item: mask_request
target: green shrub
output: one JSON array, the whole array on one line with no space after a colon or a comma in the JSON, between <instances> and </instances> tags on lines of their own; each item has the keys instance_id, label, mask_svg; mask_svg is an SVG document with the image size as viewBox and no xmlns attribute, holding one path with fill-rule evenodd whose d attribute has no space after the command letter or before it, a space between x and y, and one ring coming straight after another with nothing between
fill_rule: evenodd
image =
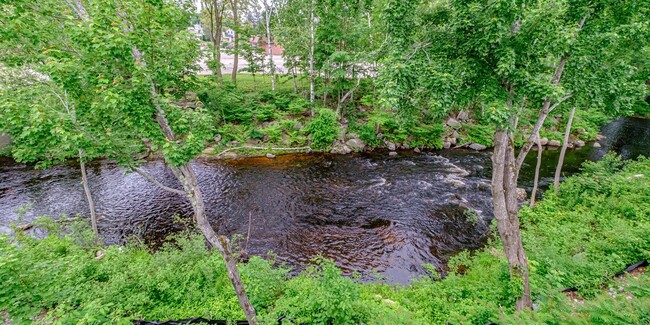
<instances>
[{"instance_id":1,"label":"green shrub","mask_svg":"<svg viewBox=\"0 0 650 325\"><path fill-rule=\"evenodd\" d=\"M337 115L333 110L325 108L319 108L316 113L316 115L309 123L304 130L310 135L315 148L322 149L328 148L338 136L339 128Z\"/></svg>"},{"instance_id":2,"label":"green shrub","mask_svg":"<svg viewBox=\"0 0 650 325\"><path fill-rule=\"evenodd\" d=\"M250 103L245 101L245 96L233 86L227 82L218 87L212 84L198 92L197 95L200 100L208 111L212 113L218 120L229 122L249 123L252 121L253 113Z\"/></svg>"},{"instance_id":3,"label":"green shrub","mask_svg":"<svg viewBox=\"0 0 650 325\"><path fill-rule=\"evenodd\" d=\"M413 140L409 142L409 146L414 147L429 147L442 148L442 141L441 136L444 131L443 125L439 124L432 125L427 125L415 126L411 129L412 133Z\"/></svg>"},{"instance_id":4,"label":"green shrub","mask_svg":"<svg viewBox=\"0 0 650 325\"><path fill-rule=\"evenodd\" d=\"M276 108L274 104L263 104L256 107L254 115L256 120L260 122L269 121L273 119Z\"/></svg>"}]
</instances>

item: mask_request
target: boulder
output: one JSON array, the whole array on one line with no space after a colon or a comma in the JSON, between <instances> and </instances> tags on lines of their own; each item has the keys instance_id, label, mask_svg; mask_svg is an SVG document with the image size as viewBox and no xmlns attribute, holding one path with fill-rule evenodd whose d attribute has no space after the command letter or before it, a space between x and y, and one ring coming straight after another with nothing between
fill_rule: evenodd
<instances>
[{"instance_id":1,"label":"boulder","mask_svg":"<svg viewBox=\"0 0 650 325\"><path fill-rule=\"evenodd\" d=\"M221 134L217 134L214 139L215 143L219 143L220 142L222 138Z\"/></svg>"},{"instance_id":2,"label":"boulder","mask_svg":"<svg viewBox=\"0 0 650 325\"><path fill-rule=\"evenodd\" d=\"M398 153L394 151L390 151L389 154L389 156L394 157L392 156L397 156L398 154Z\"/></svg>"},{"instance_id":3,"label":"boulder","mask_svg":"<svg viewBox=\"0 0 650 325\"><path fill-rule=\"evenodd\" d=\"M365 148L365 143L361 140L357 138L354 138L349 140L344 144L348 147L353 151L363 151Z\"/></svg>"},{"instance_id":4,"label":"boulder","mask_svg":"<svg viewBox=\"0 0 650 325\"><path fill-rule=\"evenodd\" d=\"M343 128L342 127L339 131L338 135L338 139L340 140L344 140L346 135L347 129Z\"/></svg>"},{"instance_id":5,"label":"boulder","mask_svg":"<svg viewBox=\"0 0 650 325\"><path fill-rule=\"evenodd\" d=\"M238 157L236 153L231 151L227 152L226 152L220 156L224 159L236 159Z\"/></svg>"},{"instance_id":6,"label":"boulder","mask_svg":"<svg viewBox=\"0 0 650 325\"><path fill-rule=\"evenodd\" d=\"M457 140L455 137L451 137L446 140L452 145L456 145L457 144Z\"/></svg>"},{"instance_id":7,"label":"boulder","mask_svg":"<svg viewBox=\"0 0 650 325\"><path fill-rule=\"evenodd\" d=\"M415 153L419 153L422 151L418 148L414 148L413 152L414 151Z\"/></svg>"},{"instance_id":8,"label":"boulder","mask_svg":"<svg viewBox=\"0 0 650 325\"><path fill-rule=\"evenodd\" d=\"M275 155L271 153L267 153L265 156L270 159L276 158L276 155Z\"/></svg>"},{"instance_id":9,"label":"boulder","mask_svg":"<svg viewBox=\"0 0 650 325\"><path fill-rule=\"evenodd\" d=\"M455 129L452 135L452 137L453 137L457 139L459 138L459 134Z\"/></svg>"},{"instance_id":10,"label":"boulder","mask_svg":"<svg viewBox=\"0 0 650 325\"><path fill-rule=\"evenodd\" d=\"M443 148L445 149L449 149L451 147L451 143L446 141L443 143Z\"/></svg>"},{"instance_id":11,"label":"boulder","mask_svg":"<svg viewBox=\"0 0 650 325\"><path fill-rule=\"evenodd\" d=\"M450 117L447 121L446 124L450 127L454 128L455 129L460 127L461 125L459 121L455 119Z\"/></svg>"},{"instance_id":12,"label":"boulder","mask_svg":"<svg viewBox=\"0 0 650 325\"><path fill-rule=\"evenodd\" d=\"M358 139L359 137L359 135L355 133L349 133L347 134L346 135L346 139Z\"/></svg>"},{"instance_id":13,"label":"boulder","mask_svg":"<svg viewBox=\"0 0 650 325\"><path fill-rule=\"evenodd\" d=\"M339 142L337 142L333 147L330 153L335 154L347 154L353 151L346 145Z\"/></svg>"},{"instance_id":14,"label":"boulder","mask_svg":"<svg viewBox=\"0 0 650 325\"><path fill-rule=\"evenodd\" d=\"M293 127L294 130L300 130L304 128L303 124L298 121L298 122L295 123Z\"/></svg>"},{"instance_id":15,"label":"boulder","mask_svg":"<svg viewBox=\"0 0 650 325\"><path fill-rule=\"evenodd\" d=\"M545 137L544 138L540 138L540 143L542 146L546 146L549 142L549 139Z\"/></svg>"},{"instance_id":16,"label":"boulder","mask_svg":"<svg viewBox=\"0 0 650 325\"><path fill-rule=\"evenodd\" d=\"M569 142L568 144L567 142L567 148L574 148L574 143L573 142Z\"/></svg>"},{"instance_id":17,"label":"boulder","mask_svg":"<svg viewBox=\"0 0 650 325\"><path fill-rule=\"evenodd\" d=\"M469 114L463 110L461 110L458 114L457 116L458 120L462 121L466 121L469 120Z\"/></svg>"},{"instance_id":18,"label":"boulder","mask_svg":"<svg viewBox=\"0 0 650 325\"><path fill-rule=\"evenodd\" d=\"M585 146L585 142L582 140L578 140L575 142L575 146L578 147L583 147Z\"/></svg>"},{"instance_id":19,"label":"boulder","mask_svg":"<svg viewBox=\"0 0 650 325\"><path fill-rule=\"evenodd\" d=\"M384 144L386 144L386 148L390 151L395 151L396 149L396 145L393 143L389 141L388 141Z\"/></svg>"},{"instance_id":20,"label":"boulder","mask_svg":"<svg viewBox=\"0 0 650 325\"><path fill-rule=\"evenodd\" d=\"M526 200L527 198L527 193L525 189L521 188L517 188L516 191L517 195L517 199L521 201Z\"/></svg>"},{"instance_id":21,"label":"boulder","mask_svg":"<svg viewBox=\"0 0 650 325\"><path fill-rule=\"evenodd\" d=\"M488 148L484 145L476 143L473 143L469 145L469 148L474 150L481 151L486 149Z\"/></svg>"},{"instance_id":22,"label":"boulder","mask_svg":"<svg viewBox=\"0 0 650 325\"><path fill-rule=\"evenodd\" d=\"M596 148L600 148L602 147L600 143L596 142L594 144L593 142L593 147Z\"/></svg>"},{"instance_id":23,"label":"boulder","mask_svg":"<svg viewBox=\"0 0 650 325\"><path fill-rule=\"evenodd\" d=\"M596 135L596 140L599 141L605 140L607 138L603 135L601 134L597 134L599 135Z\"/></svg>"},{"instance_id":24,"label":"boulder","mask_svg":"<svg viewBox=\"0 0 650 325\"><path fill-rule=\"evenodd\" d=\"M557 140L549 140L547 144L549 146L554 147L558 147L562 146L562 145L561 141Z\"/></svg>"},{"instance_id":25,"label":"boulder","mask_svg":"<svg viewBox=\"0 0 650 325\"><path fill-rule=\"evenodd\" d=\"M202 153L205 154L213 154L215 149L214 147L208 147L204 149Z\"/></svg>"}]
</instances>

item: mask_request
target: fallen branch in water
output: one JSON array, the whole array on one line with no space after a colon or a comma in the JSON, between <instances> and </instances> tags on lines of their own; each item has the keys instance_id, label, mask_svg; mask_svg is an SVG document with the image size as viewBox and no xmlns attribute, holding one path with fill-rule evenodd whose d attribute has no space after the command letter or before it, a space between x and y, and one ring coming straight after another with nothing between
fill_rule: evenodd
<instances>
[{"instance_id":1,"label":"fallen branch in water","mask_svg":"<svg viewBox=\"0 0 650 325\"><path fill-rule=\"evenodd\" d=\"M237 147L229 148L221 152L214 156L218 157L222 155L227 152L239 149L246 149L265 150L282 150L289 151L304 150L308 150L306 151L313 150L309 147L302 147L288 148L272 147L250 146L240 146L242 147Z\"/></svg>"}]
</instances>

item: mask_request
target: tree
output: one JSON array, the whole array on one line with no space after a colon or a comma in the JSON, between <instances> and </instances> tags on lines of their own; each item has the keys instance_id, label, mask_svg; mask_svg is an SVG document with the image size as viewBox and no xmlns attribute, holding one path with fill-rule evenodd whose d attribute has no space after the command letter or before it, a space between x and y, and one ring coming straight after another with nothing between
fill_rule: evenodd
<instances>
[{"instance_id":1,"label":"tree","mask_svg":"<svg viewBox=\"0 0 650 325\"><path fill-rule=\"evenodd\" d=\"M268 51L268 67L271 79L272 87L272 91L276 91L275 70L275 65L273 59L273 50L272 46L273 42L272 40L271 25L271 17L275 9L274 7L274 3L268 0L263 0L262 2L264 10L264 19L266 34L266 39Z\"/></svg>"},{"instance_id":2,"label":"tree","mask_svg":"<svg viewBox=\"0 0 650 325\"><path fill-rule=\"evenodd\" d=\"M429 102L429 106L445 112L450 106L474 109L481 122L491 124L494 128L492 163L492 198L494 217L513 279L521 283L521 295L515 306L519 310L531 307L528 264L520 236L516 189L519 173L524 159L537 138L547 116L565 101L575 96L577 89L567 88L562 81L568 79L567 84L577 85L581 79L599 83L588 70L573 68L568 78L564 78L566 68L584 60L592 60L594 64L602 64L600 57L586 52L581 41L583 27L588 26L589 32L604 37L615 30L624 30L641 21L639 4L632 1L601 1L596 4L584 1L557 2L553 1L426 1L422 3L412 1L389 1L384 17L390 44L390 51L382 78L384 104L405 111L413 111L421 107L418 103ZM423 79L449 81L444 85L433 84L429 81L416 82ZM628 80L620 76L612 81L620 86ZM590 48L597 52L612 50L609 44L601 48ZM602 101L612 100L598 93L596 99ZM522 145L517 155L516 144ZM616 12L616 21L609 19Z\"/></svg>"},{"instance_id":3,"label":"tree","mask_svg":"<svg viewBox=\"0 0 650 325\"><path fill-rule=\"evenodd\" d=\"M203 12L201 18L202 26L207 27L212 45L212 60L210 67L214 74L218 79L222 79L221 64L221 45L224 20L224 16L226 12L226 2L222 0L202 0L203 8Z\"/></svg>"},{"instance_id":4,"label":"tree","mask_svg":"<svg viewBox=\"0 0 650 325\"><path fill-rule=\"evenodd\" d=\"M17 1L3 8L1 20L10 28L2 28L2 48L7 50L2 60L8 65L21 66L41 74L57 82L63 90L83 100L76 106L87 105L84 109L92 112L98 119L91 124L95 130L104 125L117 126L120 132L105 135L110 141L97 141L107 145L106 152L112 152L121 164L144 175L137 167L139 160L113 144L123 139L130 143L146 138L150 140L152 148L162 154L164 161L180 183L182 190L162 186L164 189L184 196L190 201L198 227L211 245L221 253L226 263L228 274L249 323L255 324L255 310L249 301L240 278L228 238L215 232L207 218L201 190L191 162L202 151L206 141L214 135L211 117L201 109L184 106L182 101L193 82L200 51L198 43L188 32L193 9L190 2L147 2L132 0L116 2L105 0L75 1L41 0L37 2Z\"/></svg>"}]
</instances>

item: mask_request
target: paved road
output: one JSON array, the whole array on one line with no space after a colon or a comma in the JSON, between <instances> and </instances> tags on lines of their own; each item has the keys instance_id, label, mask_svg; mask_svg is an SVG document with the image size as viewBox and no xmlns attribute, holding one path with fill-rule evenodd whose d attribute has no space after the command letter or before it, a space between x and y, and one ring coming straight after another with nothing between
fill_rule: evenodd
<instances>
[{"instance_id":1,"label":"paved road","mask_svg":"<svg viewBox=\"0 0 650 325\"><path fill-rule=\"evenodd\" d=\"M222 69L222 73L226 74L228 73L232 73L233 66L234 56L231 54L222 53L221 57ZM273 61L276 67L276 73L282 74L287 72L284 66L284 59L278 55L273 55ZM208 68L206 63L207 57L204 57L199 63L200 69L198 75L209 75L213 72ZM240 56L238 64L238 69L240 70L248 66L248 62ZM265 57L265 59L268 63L268 57Z\"/></svg>"}]
</instances>

